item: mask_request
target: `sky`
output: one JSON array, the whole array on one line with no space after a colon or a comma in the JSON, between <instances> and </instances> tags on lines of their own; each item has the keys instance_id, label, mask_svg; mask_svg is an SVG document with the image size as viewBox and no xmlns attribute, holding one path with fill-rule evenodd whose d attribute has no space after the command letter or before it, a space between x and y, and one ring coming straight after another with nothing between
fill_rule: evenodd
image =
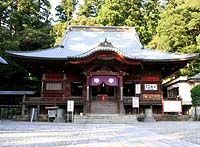
<instances>
[{"instance_id":1,"label":"sky","mask_svg":"<svg viewBox=\"0 0 200 147\"><path fill-rule=\"evenodd\" d=\"M55 9L57 5L58 6L61 2L61 0L49 0L51 4L51 11L53 18L56 18L55 13L56 13Z\"/></svg>"}]
</instances>

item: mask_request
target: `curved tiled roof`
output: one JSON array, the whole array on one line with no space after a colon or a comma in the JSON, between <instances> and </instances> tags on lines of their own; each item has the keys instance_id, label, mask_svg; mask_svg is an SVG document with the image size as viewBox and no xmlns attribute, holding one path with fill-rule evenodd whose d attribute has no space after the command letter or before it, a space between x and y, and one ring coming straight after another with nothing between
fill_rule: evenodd
<instances>
[{"instance_id":1,"label":"curved tiled roof","mask_svg":"<svg viewBox=\"0 0 200 147\"><path fill-rule=\"evenodd\" d=\"M42 50L32 51L21 52L17 51L7 51L9 54L23 58L35 58L53 60L65 60L73 58L82 58L90 55L97 51L112 51L118 54L122 55L127 58L148 61L166 61L189 60L197 57L197 54L185 54L165 53L160 51L149 49L144 49L141 43L135 30L135 28L131 27L98 27L76 26L71 26L65 34L61 46L56 47ZM99 44L104 42L105 39L113 45L111 46L99 46Z\"/></svg>"},{"instance_id":2,"label":"curved tiled roof","mask_svg":"<svg viewBox=\"0 0 200 147\"><path fill-rule=\"evenodd\" d=\"M4 64L8 64L6 60L4 60L1 56L0 59L0 63Z\"/></svg>"}]
</instances>

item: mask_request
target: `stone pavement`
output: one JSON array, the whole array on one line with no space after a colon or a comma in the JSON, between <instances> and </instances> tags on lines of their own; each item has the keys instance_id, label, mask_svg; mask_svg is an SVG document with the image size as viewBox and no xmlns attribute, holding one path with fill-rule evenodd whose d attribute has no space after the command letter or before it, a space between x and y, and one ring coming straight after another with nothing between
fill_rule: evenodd
<instances>
[{"instance_id":1,"label":"stone pavement","mask_svg":"<svg viewBox=\"0 0 200 147\"><path fill-rule=\"evenodd\" d=\"M56 123L42 123L32 122L34 123L26 122L6 122L2 121L4 122L0 122L0 146L5 147L53 147L57 146L64 147L64 146L71 147L193 147L200 146L200 141L195 144L190 141L180 137L180 135L171 135L172 132L181 133L182 126L178 130L180 122L175 123L169 122L140 123L130 124L132 125L124 124L78 124ZM183 127L185 123L185 128L187 128L186 124L187 125L191 123L193 125L189 125L190 129L188 130L192 130L192 127L200 129L200 123L193 122L187 123L189 122L183 122L182 125ZM168 131L168 133L163 133L167 130L174 129L175 127L169 128L172 126L176 126L176 131ZM197 125L199 127L193 127Z\"/></svg>"}]
</instances>

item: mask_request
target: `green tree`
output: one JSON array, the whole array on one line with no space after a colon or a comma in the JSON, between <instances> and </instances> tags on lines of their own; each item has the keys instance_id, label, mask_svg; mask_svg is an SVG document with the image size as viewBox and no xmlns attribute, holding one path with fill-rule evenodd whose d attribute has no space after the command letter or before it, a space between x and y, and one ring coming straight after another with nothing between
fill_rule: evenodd
<instances>
[{"instance_id":1,"label":"green tree","mask_svg":"<svg viewBox=\"0 0 200 147\"><path fill-rule=\"evenodd\" d=\"M52 29L51 34L55 35L55 40L56 40L54 45L58 45L60 44L64 34L65 30L72 21L73 18L75 14L77 3L78 5L78 0L62 0L60 6L59 4L56 8L57 13L56 14L59 18L59 23L55 24Z\"/></svg>"},{"instance_id":2,"label":"green tree","mask_svg":"<svg viewBox=\"0 0 200 147\"><path fill-rule=\"evenodd\" d=\"M89 17L95 17L97 16L100 9L104 2L104 0L84 0L84 3L79 6L79 10L77 14L79 16L84 16L88 18Z\"/></svg>"},{"instance_id":3,"label":"green tree","mask_svg":"<svg viewBox=\"0 0 200 147\"><path fill-rule=\"evenodd\" d=\"M196 85L196 86L192 88L190 92L191 92L192 104L195 108L195 118L197 118L197 109L196 111L197 106L200 106L200 84L198 85Z\"/></svg>"},{"instance_id":4,"label":"green tree","mask_svg":"<svg viewBox=\"0 0 200 147\"><path fill-rule=\"evenodd\" d=\"M141 24L139 23L140 24L138 30L139 28L140 37L142 38L142 42L146 45L147 44L151 41L153 37L156 33L156 27L158 26L158 22L160 19L160 13L161 13L163 9L160 4L159 0L148 0L143 4L142 15L143 20L142 18Z\"/></svg>"},{"instance_id":5,"label":"green tree","mask_svg":"<svg viewBox=\"0 0 200 147\"><path fill-rule=\"evenodd\" d=\"M8 0L0 0L0 55L2 55L8 60L9 64L3 67L1 71L1 76L0 83L5 83L0 85L1 89L16 89L19 87L23 87L29 80L30 74L21 67L14 62L5 54L5 50L33 50L50 47L54 42L54 36L50 34L51 27L49 13L50 15L50 4L48 0ZM21 86L20 83L24 83ZM19 84L18 86L15 84ZM12 82L15 81L15 83Z\"/></svg>"},{"instance_id":6,"label":"green tree","mask_svg":"<svg viewBox=\"0 0 200 147\"><path fill-rule=\"evenodd\" d=\"M183 0L175 1L170 1L170 2L167 6L166 10L162 13L157 30L157 34L153 39L149 45L150 47L159 49L164 51L182 53L199 53L200 51L199 45L200 39L200 1L198 0ZM194 74L199 71L200 63L198 58L196 61L195 61L186 68L188 69L183 69L180 74L187 75L185 74L190 75Z\"/></svg>"},{"instance_id":7,"label":"green tree","mask_svg":"<svg viewBox=\"0 0 200 147\"><path fill-rule=\"evenodd\" d=\"M152 38L152 37L156 32L156 27L160 18L159 16L161 9L161 8L160 4L158 0L145 0L147 1L141 0L115 0L111 1L109 0L105 0L105 2L102 6L97 16L97 20L98 24L106 25L111 26L134 26L138 32L140 37L143 44L147 44Z\"/></svg>"},{"instance_id":8,"label":"green tree","mask_svg":"<svg viewBox=\"0 0 200 147\"><path fill-rule=\"evenodd\" d=\"M96 20L98 14L101 7L104 3L104 0L84 0L84 3L79 5L79 8L76 14L76 18L73 19L72 24L77 25L90 25L88 26L101 25L97 22L97 18Z\"/></svg>"},{"instance_id":9,"label":"green tree","mask_svg":"<svg viewBox=\"0 0 200 147\"><path fill-rule=\"evenodd\" d=\"M74 13L76 9L76 6L78 2L78 0L62 0L61 3L62 4L56 7L57 13L56 15L60 17L59 18L60 20L65 22L66 21L68 22L72 20Z\"/></svg>"},{"instance_id":10,"label":"green tree","mask_svg":"<svg viewBox=\"0 0 200 147\"><path fill-rule=\"evenodd\" d=\"M61 42L64 35L65 31L66 30L68 25L66 21L61 21L63 22L60 22L54 25L51 31L51 33L54 37L55 35L55 42L54 46L59 45L60 45Z\"/></svg>"}]
</instances>

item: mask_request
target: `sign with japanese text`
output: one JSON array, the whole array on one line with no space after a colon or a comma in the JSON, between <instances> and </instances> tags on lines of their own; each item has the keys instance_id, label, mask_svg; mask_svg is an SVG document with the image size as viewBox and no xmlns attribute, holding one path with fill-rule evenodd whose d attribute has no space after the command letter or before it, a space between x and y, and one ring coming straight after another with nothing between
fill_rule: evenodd
<instances>
[{"instance_id":1,"label":"sign with japanese text","mask_svg":"<svg viewBox=\"0 0 200 147\"><path fill-rule=\"evenodd\" d=\"M136 94L140 94L141 92L141 84L136 84L135 87L135 92Z\"/></svg>"},{"instance_id":2,"label":"sign with japanese text","mask_svg":"<svg viewBox=\"0 0 200 147\"><path fill-rule=\"evenodd\" d=\"M73 112L74 110L74 101L72 100L68 100L67 103L67 112Z\"/></svg>"},{"instance_id":3,"label":"sign with japanese text","mask_svg":"<svg viewBox=\"0 0 200 147\"><path fill-rule=\"evenodd\" d=\"M132 107L135 108L139 108L139 97L132 97Z\"/></svg>"},{"instance_id":4,"label":"sign with japanese text","mask_svg":"<svg viewBox=\"0 0 200 147\"><path fill-rule=\"evenodd\" d=\"M149 91L159 90L158 89L158 84L144 84L144 90Z\"/></svg>"}]
</instances>

